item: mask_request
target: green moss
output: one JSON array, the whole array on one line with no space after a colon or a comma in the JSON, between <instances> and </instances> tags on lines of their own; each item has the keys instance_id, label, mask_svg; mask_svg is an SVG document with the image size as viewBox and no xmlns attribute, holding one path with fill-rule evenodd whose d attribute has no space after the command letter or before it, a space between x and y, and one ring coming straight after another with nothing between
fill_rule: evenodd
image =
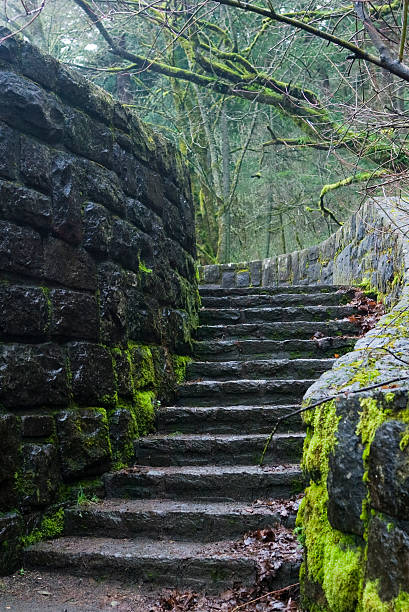
<instances>
[{"instance_id":1,"label":"green moss","mask_svg":"<svg viewBox=\"0 0 409 612\"><path fill-rule=\"evenodd\" d=\"M186 368L189 363L191 363L192 359L186 356L172 355L171 358L174 373L176 382L180 385L186 378Z\"/></svg>"},{"instance_id":2,"label":"green moss","mask_svg":"<svg viewBox=\"0 0 409 612\"><path fill-rule=\"evenodd\" d=\"M350 612L355 609L359 594L359 587L361 575L360 563L362 551L355 544L354 538L341 533L333 529L328 521L327 512L328 495L325 483L327 479L323 479L320 483L312 483L307 489L297 517L297 526L304 526L304 534L306 550L306 563L304 571L309 580L321 584L328 604L329 608L322 608L318 606L317 610L329 609L333 612Z\"/></svg>"},{"instance_id":3,"label":"green moss","mask_svg":"<svg viewBox=\"0 0 409 612\"><path fill-rule=\"evenodd\" d=\"M311 411L304 412L304 421L313 428L308 428L306 439L304 445L302 464L303 469L312 474L317 473L324 475L328 474L328 461L329 455L335 446L336 440L335 436L340 418L336 413L335 401L333 400L323 404Z\"/></svg>"},{"instance_id":4,"label":"green moss","mask_svg":"<svg viewBox=\"0 0 409 612\"><path fill-rule=\"evenodd\" d=\"M144 263L143 261L139 261L139 271L145 274L150 274L152 273L152 269L148 268Z\"/></svg>"},{"instance_id":5,"label":"green moss","mask_svg":"<svg viewBox=\"0 0 409 612\"><path fill-rule=\"evenodd\" d=\"M360 398L359 402L361 407L363 410L359 414L360 418L356 430L356 434L361 436L362 443L367 446L371 444L375 436L377 428L384 422L386 418L384 410L381 404L374 398Z\"/></svg>"},{"instance_id":6,"label":"green moss","mask_svg":"<svg viewBox=\"0 0 409 612\"><path fill-rule=\"evenodd\" d=\"M153 430L155 413L154 415L155 398L156 398L154 391L139 391L135 393L134 404L134 413L138 426L138 431L139 435L144 435Z\"/></svg>"},{"instance_id":7,"label":"green moss","mask_svg":"<svg viewBox=\"0 0 409 612\"><path fill-rule=\"evenodd\" d=\"M43 518L39 528L35 528L29 535L22 537L22 546L28 546L37 542L43 539L48 539L53 538L61 534L64 528L64 509L61 508L52 514L46 514Z\"/></svg>"},{"instance_id":8,"label":"green moss","mask_svg":"<svg viewBox=\"0 0 409 612\"><path fill-rule=\"evenodd\" d=\"M131 368L133 385L135 390L150 386L154 387L156 382L156 378L154 362L152 351L149 346L143 345L129 344Z\"/></svg>"},{"instance_id":9,"label":"green moss","mask_svg":"<svg viewBox=\"0 0 409 612\"><path fill-rule=\"evenodd\" d=\"M323 588L329 605L332 612L349 612L356 609L359 593L361 551L351 546L351 542L346 542L346 537L338 543L334 544L326 543L324 555L324 573Z\"/></svg>"}]
</instances>

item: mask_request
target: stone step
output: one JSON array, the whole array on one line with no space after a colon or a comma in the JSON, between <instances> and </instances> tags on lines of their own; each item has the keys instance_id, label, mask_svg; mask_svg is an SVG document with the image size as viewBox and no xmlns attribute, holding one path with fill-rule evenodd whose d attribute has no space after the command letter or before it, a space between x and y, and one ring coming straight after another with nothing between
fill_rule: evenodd
<instances>
[{"instance_id":1,"label":"stone step","mask_svg":"<svg viewBox=\"0 0 409 612\"><path fill-rule=\"evenodd\" d=\"M257 562L255 557L236 549L231 541L225 541L207 544L193 542L157 541L149 539L124 539L80 537L64 537L56 540L39 542L25 550L24 559L26 567L52 568L75 574L127 580L138 583L143 582L158 586L183 589L190 588L197 590L205 589L211 592L219 592L231 587L238 582L248 586L254 584L257 573ZM283 562L269 587L274 590L298 581L299 563L296 559Z\"/></svg>"},{"instance_id":2,"label":"stone step","mask_svg":"<svg viewBox=\"0 0 409 612\"><path fill-rule=\"evenodd\" d=\"M95 504L71 508L65 511L65 535L91 536L104 537L109 534L111 538L123 538L150 537L154 540L168 538L175 540L183 540L207 542L217 541L221 538L237 538L247 531L269 528L279 524L292 528L295 522L295 513L287 510L280 503L269 502L253 504L239 503L202 503L167 500L135 500L111 499Z\"/></svg>"},{"instance_id":3,"label":"stone step","mask_svg":"<svg viewBox=\"0 0 409 612\"><path fill-rule=\"evenodd\" d=\"M231 288L226 288L215 285L199 285L199 291L202 296L246 295L257 294L267 294L271 295L282 294L302 294L339 293L349 294L354 297L355 289L350 287L338 285L326 285L285 285L239 288L235 287Z\"/></svg>"},{"instance_id":4,"label":"stone step","mask_svg":"<svg viewBox=\"0 0 409 612\"><path fill-rule=\"evenodd\" d=\"M194 343L194 354L196 359L210 361L242 360L259 359L278 359L317 358L334 357L335 354L342 355L352 350L357 340L356 336L325 337L315 340L266 340L262 339L222 340L209 340Z\"/></svg>"},{"instance_id":5,"label":"stone step","mask_svg":"<svg viewBox=\"0 0 409 612\"><path fill-rule=\"evenodd\" d=\"M196 336L197 340L212 339L267 339L278 340L301 339L311 339L313 335L317 333L326 336L358 335L358 329L357 325L347 320L322 322L300 321L292 321L269 323L241 323L230 325L205 325L201 326L197 329Z\"/></svg>"},{"instance_id":6,"label":"stone step","mask_svg":"<svg viewBox=\"0 0 409 612\"><path fill-rule=\"evenodd\" d=\"M282 359L280 360L274 359L268 360L234 361L223 361L215 362L199 361L191 362L186 369L186 380L191 381L200 379L223 380L231 380L237 378L251 379L262 378L277 378L284 379L289 378L293 379L297 377L302 378L318 378L319 375L332 367L336 359Z\"/></svg>"},{"instance_id":7,"label":"stone step","mask_svg":"<svg viewBox=\"0 0 409 612\"><path fill-rule=\"evenodd\" d=\"M258 465L267 438L267 434L249 434L243 435L221 434L155 434L136 440L134 444L135 452L135 463L142 465L156 466L183 465L205 465L210 463L214 465ZM303 433L280 433L275 436L266 455L266 461L272 464L283 463L295 463L301 460L303 444L305 436Z\"/></svg>"},{"instance_id":8,"label":"stone step","mask_svg":"<svg viewBox=\"0 0 409 612\"><path fill-rule=\"evenodd\" d=\"M316 381L312 379L301 379L295 380L291 379L279 380L273 379L261 380L239 379L241 380L192 382L179 385L176 404L184 406L211 406L216 404L221 406L248 405L284 404L300 402L305 392Z\"/></svg>"},{"instance_id":9,"label":"stone step","mask_svg":"<svg viewBox=\"0 0 409 612\"><path fill-rule=\"evenodd\" d=\"M161 407L156 414L157 430L166 433L178 432L183 433L224 433L239 434L244 432L249 433L270 433L277 419L297 410L300 405L245 406L239 405L237 406L225 406L197 407L181 406ZM301 431L303 427L301 416L297 415L283 422L278 431L283 432L293 432Z\"/></svg>"},{"instance_id":10,"label":"stone step","mask_svg":"<svg viewBox=\"0 0 409 612\"><path fill-rule=\"evenodd\" d=\"M107 498L156 499L178 499L215 502L228 501L240 501L253 502L258 499L267 499L288 498L303 487L303 478L299 465L266 466L262 468L253 465L247 466L184 466L156 467L139 466L103 475Z\"/></svg>"},{"instance_id":11,"label":"stone step","mask_svg":"<svg viewBox=\"0 0 409 612\"><path fill-rule=\"evenodd\" d=\"M346 304L351 301L354 296L354 291L349 291L322 293L280 293L276 294L262 293L256 293L253 288L252 291L248 293L233 294L229 293L222 293L215 295L205 293L201 293L201 298L202 306L209 309L218 308L238 308L269 307L295 307L312 306L341 305Z\"/></svg>"},{"instance_id":12,"label":"stone step","mask_svg":"<svg viewBox=\"0 0 409 612\"><path fill-rule=\"evenodd\" d=\"M240 309L234 308L219 308L217 309L205 308L200 311L200 323L203 325L220 325L225 323L229 324L250 323L304 321L318 321L320 322L346 318L357 312L356 307L346 306L308 306L300 307L280 307L244 308Z\"/></svg>"}]
</instances>

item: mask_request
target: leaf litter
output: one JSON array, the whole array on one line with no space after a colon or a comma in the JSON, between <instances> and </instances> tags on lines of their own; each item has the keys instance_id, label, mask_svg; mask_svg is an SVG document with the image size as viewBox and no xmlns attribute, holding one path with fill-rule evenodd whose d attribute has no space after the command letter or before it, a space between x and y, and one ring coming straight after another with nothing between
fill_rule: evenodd
<instances>
[{"instance_id":1,"label":"leaf litter","mask_svg":"<svg viewBox=\"0 0 409 612\"><path fill-rule=\"evenodd\" d=\"M180 591L176 589L164 591L148 612L209 612L213 611L226 612L265 612L270 611L299 612L298 600L299 592L299 584L295 583L283 588L272 590L275 577L285 562L296 567L301 563L302 551L293 532L282 526L271 528L260 529L246 533L240 540L221 546L217 551L221 556L228 552L230 557L236 553L238 557L249 556L255 560L257 570L255 583L248 587L243 586L238 583L231 588L218 595L212 596L190 590ZM289 509L282 509L290 512L298 500L288 500ZM265 505L268 501L258 500L258 503Z\"/></svg>"}]
</instances>

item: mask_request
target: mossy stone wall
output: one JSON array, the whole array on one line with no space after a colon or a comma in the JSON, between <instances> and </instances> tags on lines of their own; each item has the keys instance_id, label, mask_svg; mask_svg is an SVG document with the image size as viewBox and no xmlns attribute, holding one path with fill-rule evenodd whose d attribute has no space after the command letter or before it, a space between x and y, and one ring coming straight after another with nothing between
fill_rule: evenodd
<instances>
[{"instance_id":1,"label":"mossy stone wall","mask_svg":"<svg viewBox=\"0 0 409 612\"><path fill-rule=\"evenodd\" d=\"M155 405L171 400L191 345L191 332L197 326L198 301L194 222L189 175L178 152L165 140L146 127L138 117L80 75L42 53L21 38L8 38L0 47L0 456L0 573L15 568L21 544L61 530L61 505L77 496L101 493L99 476L107 470L131 463L134 438L153 429Z\"/></svg>"},{"instance_id":2,"label":"mossy stone wall","mask_svg":"<svg viewBox=\"0 0 409 612\"><path fill-rule=\"evenodd\" d=\"M378 291L391 299L398 293L402 278L402 263L404 255L401 250L401 243L396 241L395 232L395 222L390 217L390 211L399 205L399 200L376 198L365 201L357 212L352 215L337 232L318 245L295 252L257 261L201 266L199 270L200 284L236 288L288 285L307 285L311 284L328 285L336 284L347 285L362 283L366 286L376 287Z\"/></svg>"}]
</instances>

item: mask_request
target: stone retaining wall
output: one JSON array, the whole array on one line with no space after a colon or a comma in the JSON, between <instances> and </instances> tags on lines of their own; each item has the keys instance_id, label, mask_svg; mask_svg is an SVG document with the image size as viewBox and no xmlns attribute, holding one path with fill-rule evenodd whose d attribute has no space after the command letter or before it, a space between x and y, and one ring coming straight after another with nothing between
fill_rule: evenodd
<instances>
[{"instance_id":1,"label":"stone retaining wall","mask_svg":"<svg viewBox=\"0 0 409 612\"><path fill-rule=\"evenodd\" d=\"M57 533L62 527L61 502L99 491L98 476L109 468L129 463L133 456L132 439L152 428L155 402L171 399L176 380L182 375L185 358L190 349L192 329L197 325L198 299L195 260L194 215L188 173L171 145L145 127L138 118L100 89L19 38L10 38L0 46L0 505L0 572L15 567L21 543Z\"/></svg>"},{"instance_id":2,"label":"stone retaining wall","mask_svg":"<svg viewBox=\"0 0 409 612\"><path fill-rule=\"evenodd\" d=\"M402 275L402 253L392 230L394 226L389 217L393 202L387 200L376 199L365 202L360 208L339 230L319 245L295 252L257 261L203 266L199 268L201 285L244 288L250 286L258 287L263 286L326 284L354 285L359 282L376 289L380 293L390 296L397 295Z\"/></svg>"}]
</instances>

